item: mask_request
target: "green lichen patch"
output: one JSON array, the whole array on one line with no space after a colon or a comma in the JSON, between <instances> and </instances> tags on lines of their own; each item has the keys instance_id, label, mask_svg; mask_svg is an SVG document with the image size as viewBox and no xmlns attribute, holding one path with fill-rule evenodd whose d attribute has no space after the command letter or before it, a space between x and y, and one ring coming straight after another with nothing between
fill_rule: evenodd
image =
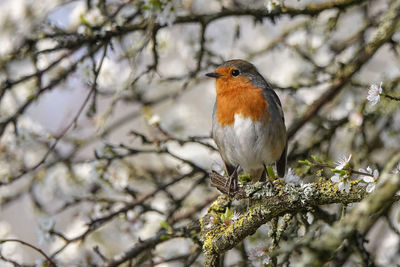
<instances>
[{"instance_id":1,"label":"green lichen patch","mask_svg":"<svg viewBox=\"0 0 400 267\"><path fill-rule=\"evenodd\" d=\"M238 176L240 182L244 184L248 183L252 181L252 176L251 178L250 174L242 174Z\"/></svg>"},{"instance_id":2,"label":"green lichen patch","mask_svg":"<svg viewBox=\"0 0 400 267\"><path fill-rule=\"evenodd\" d=\"M262 198L274 196L274 191L270 184L269 183L261 182L257 182L246 186L245 190L246 196L246 197L254 199L262 199Z\"/></svg>"}]
</instances>

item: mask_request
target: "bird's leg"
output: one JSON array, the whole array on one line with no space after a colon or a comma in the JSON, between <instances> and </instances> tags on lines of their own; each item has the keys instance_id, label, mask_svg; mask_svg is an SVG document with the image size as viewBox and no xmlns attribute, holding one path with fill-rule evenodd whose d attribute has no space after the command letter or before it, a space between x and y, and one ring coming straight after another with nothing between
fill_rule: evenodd
<instances>
[{"instance_id":1,"label":"bird's leg","mask_svg":"<svg viewBox=\"0 0 400 267\"><path fill-rule=\"evenodd\" d=\"M235 167L233 171L229 176L225 184L225 187L228 187L228 195L230 195L232 188L232 192L235 193L237 191L238 183L238 174L237 172L239 165Z\"/></svg>"},{"instance_id":2,"label":"bird's leg","mask_svg":"<svg viewBox=\"0 0 400 267\"><path fill-rule=\"evenodd\" d=\"M274 181L274 177L270 177L269 172L268 174L267 166L264 164L263 163L264 169L260 180L264 178L264 182L266 179L271 186L271 188L274 188L272 181L273 179Z\"/></svg>"},{"instance_id":3,"label":"bird's leg","mask_svg":"<svg viewBox=\"0 0 400 267\"><path fill-rule=\"evenodd\" d=\"M266 182L267 178L267 172L265 164L264 163L264 168L261 175L259 179L260 182Z\"/></svg>"}]
</instances>

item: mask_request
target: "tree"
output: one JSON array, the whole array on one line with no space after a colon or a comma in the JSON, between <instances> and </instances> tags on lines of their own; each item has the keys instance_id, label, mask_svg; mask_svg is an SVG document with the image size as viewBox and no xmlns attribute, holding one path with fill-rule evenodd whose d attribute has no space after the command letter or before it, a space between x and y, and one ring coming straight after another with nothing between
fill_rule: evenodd
<instances>
[{"instance_id":1,"label":"tree","mask_svg":"<svg viewBox=\"0 0 400 267\"><path fill-rule=\"evenodd\" d=\"M187 266L220 265L320 266L328 262L335 266L359 264L365 266L399 264L398 198L400 165L399 54L400 2L396 0L364 1L356 0L292 1L216 1L134 0L89 1L6 1L2 4L0 66L0 226L0 262L11 265L152 266L169 263ZM213 83L203 75L229 58L242 58L254 63L276 90L283 104L289 141L288 164L290 168L285 178L263 183L246 182L246 174L241 175L241 187L237 193L228 195L217 149L210 136L212 107L215 100Z\"/></svg>"}]
</instances>

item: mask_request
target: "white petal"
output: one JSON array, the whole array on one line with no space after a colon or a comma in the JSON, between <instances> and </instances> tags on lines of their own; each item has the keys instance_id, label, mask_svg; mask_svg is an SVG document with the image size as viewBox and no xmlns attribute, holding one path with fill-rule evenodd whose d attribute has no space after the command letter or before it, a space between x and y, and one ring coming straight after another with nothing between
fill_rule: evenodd
<instances>
[{"instance_id":1,"label":"white petal","mask_svg":"<svg viewBox=\"0 0 400 267\"><path fill-rule=\"evenodd\" d=\"M378 97L374 97L373 99L369 99L370 102L372 106L376 105L380 100L380 99L379 95Z\"/></svg>"},{"instance_id":2,"label":"white petal","mask_svg":"<svg viewBox=\"0 0 400 267\"><path fill-rule=\"evenodd\" d=\"M155 125L159 124L160 120L160 116L158 115L153 115L148 121L149 124L151 125Z\"/></svg>"},{"instance_id":3,"label":"white petal","mask_svg":"<svg viewBox=\"0 0 400 267\"><path fill-rule=\"evenodd\" d=\"M338 187L339 191L343 191L345 188L345 186L343 182L340 182L338 185Z\"/></svg>"},{"instance_id":4,"label":"white petal","mask_svg":"<svg viewBox=\"0 0 400 267\"><path fill-rule=\"evenodd\" d=\"M340 164L336 167L335 168L335 169L340 170L342 170L345 166L346 163L342 163Z\"/></svg>"},{"instance_id":5,"label":"white petal","mask_svg":"<svg viewBox=\"0 0 400 267\"><path fill-rule=\"evenodd\" d=\"M376 84L372 84L370 87L369 91L372 93L374 93L378 91L378 88Z\"/></svg>"},{"instance_id":6,"label":"white petal","mask_svg":"<svg viewBox=\"0 0 400 267\"><path fill-rule=\"evenodd\" d=\"M362 180L357 184L362 187L366 187L368 184L363 182Z\"/></svg>"},{"instance_id":7,"label":"white petal","mask_svg":"<svg viewBox=\"0 0 400 267\"><path fill-rule=\"evenodd\" d=\"M376 105L380 100L380 94L382 93L382 89L380 86L378 89L378 86L374 84L372 84L368 92L367 100L371 102L371 105Z\"/></svg>"},{"instance_id":8,"label":"white petal","mask_svg":"<svg viewBox=\"0 0 400 267\"><path fill-rule=\"evenodd\" d=\"M376 178L380 177L379 176L379 172L376 168L373 172L373 176Z\"/></svg>"},{"instance_id":9,"label":"white petal","mask_svg":"<svg viewBox=\"0 0 400 267\"><path fill-rule=\"evenodd\" d=\"M371 183L374 182L374 178L369 176L364 176L363 179L363 181L367 183Z\"/></svg>"},{"instance_id":10,"label":"white petal","mask_svg":"<svg viewBox=\"0 0 400 267\"><path fill-rule=\"evenodd\" d=\"M337 175L335 175L331 177L331 181L335 183L341 182L340 181L340 177Z\"/></svg>"},{"instance_id":11,"label":"white petal","mask_svg":"<svg viewBox=\"0 0 400 267\"><path fill-rule=\"evenodd\" d=\"M352 155L351 153L346 161L349 162L351 160L352 156Z\"/></svg>"},{"instance_id":12,"label":"white petal","mask_svg":"<svg viewBox=\"0 0 400 267\"><path fill-rule=\"evenodd\" d=\"M342 155L338 160L337 163L336 161L337 167L334 169L341 170L342 170L350 160L352 156L351 153L347 158L346 155Z\"/></svg>"},{"instance_id":13,"label":"white petal","mask_svg":"<svg viewBox=\"0 0 400 267\"><path fill-rule=\"evenodd\" d=\"M351 183L348 182L344 183L344 189L346 193L349 193L350 191L350 184Z\"/></svg>"},{"instance_id":14,"label":"white petal","mask_svg":"<svg viewBox=\"0 0 400 267\"><path fill-rule=\"evenodd\" d=\"M372 170L368 165L366 171L370 174L372 174Z\"/></svg>"},{"instance_id":15,"label":"white petal","mask_svg":"<svg viewBox=\"0 0 400 267\"><path fill-rule=\"evenodd\" d=\"M373 192L375 188L375 184L371 183L372 184L368 184L368 186L366 188L366 192L369 193Z\"/></svg>"}]
</instances>

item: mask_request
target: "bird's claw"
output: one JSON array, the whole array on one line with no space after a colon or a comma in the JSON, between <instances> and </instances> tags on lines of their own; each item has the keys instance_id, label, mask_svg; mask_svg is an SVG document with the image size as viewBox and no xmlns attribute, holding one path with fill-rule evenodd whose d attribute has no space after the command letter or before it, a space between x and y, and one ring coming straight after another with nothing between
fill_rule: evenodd
<instances>
[{"instance_id":1,"label":"bird's claw","mask_svg":"<svg viewBox=\"0 0 400 267\"><path fill-rule=\"evenodd\" d=\"M230 176L229 176L225 184L226 189L227 187L228 195L230 195L231 193L235 193L237 190L237 178Z\"/></svg>"},{"instance_id":2,"label":"bird's claw","mask_svg":"<svg viewBox=\"0 0 400 267\"><path fill-rule=\"evenodd\" d=\"M227 188L228 194L229 195L231 195L231 192L233 195L237 192L238 188L238 178L237 171L238 167L236 167L233 173L230 175L229 176L225 184L225 188Z\"/></svg>"}]
</instances>

